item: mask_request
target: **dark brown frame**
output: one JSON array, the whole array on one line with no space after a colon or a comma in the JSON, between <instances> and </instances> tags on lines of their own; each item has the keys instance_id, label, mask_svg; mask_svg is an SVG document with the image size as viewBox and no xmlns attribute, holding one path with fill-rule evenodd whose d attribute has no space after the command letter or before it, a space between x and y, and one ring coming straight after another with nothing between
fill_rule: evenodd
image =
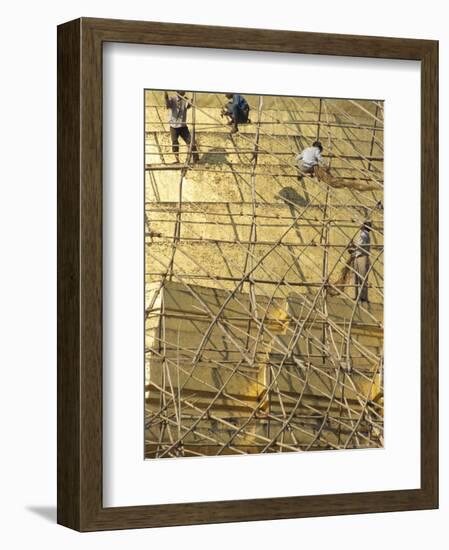
<instances>
[{"instance_id":1,"label":"dark brown frame","mask_svg":"<svg viewBox=\"0 0 449 550\"><path fill-rule=\"evenodd\" d=\"M148 22L82 18L58 26L58 473L58 523L80 531L150 527L379 512L438 508L438 503L438 173L438 45L437 41L203 26ZM422 167L421 200L421 349L421 489L194 503L104 508L102 501L102 42L116 42L364 57L421 61L421 135Z\"/></svg>"}]
</instances>

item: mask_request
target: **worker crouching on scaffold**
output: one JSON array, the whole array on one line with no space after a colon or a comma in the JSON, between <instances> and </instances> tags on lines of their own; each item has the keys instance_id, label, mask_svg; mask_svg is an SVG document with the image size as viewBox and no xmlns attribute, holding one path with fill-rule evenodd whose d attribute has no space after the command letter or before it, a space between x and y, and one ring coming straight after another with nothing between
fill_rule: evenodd
<instances>
[{"instance_id":1,"label":"worker crouching on scaffold","mask_svg":"<svg viewBox=\"0 0 449 550\"><path fill-rule=\"evenodd\" d=\"M186 97L186 91L176 91L176 96L169 97L166 91L164 94L166 108L170 110L169 122L172 147L172 151L175 157L175 163L180 163L179 156L179 138L180 136L189 147L192 142L192 137L186 122L187 116L187 111L192 105ZM199 161L199 155L195 143L193 143L191 148L192 154L192 161L195 163Z\"/></svg>"},{"instance_id":2,"label":"worker crouching on scaffold","mask_svg":"<svg viewBox=\"0 0 449 550\"><path fill-rule=\"evenodd\" d=\"M304 174L312 176L316 175L317 169L320 168L327 171L328 169L325 165L322 156L323 147L320 141L314 141L311 147L305 148L302 152L298 154L296 158L298 167L301 173L300 178L301 180Z\"/></svg>"},{"instance_id":3,"label":"worker crouching on scaffold","mask_svg":"<svg viewBox=\"0 0 449 550\"><path fill-rule=\"evenodd\" d=\"M238 133L238 123L250 123L249 116L250 108L248 103L244 97L238 94L229 93L224 95L229 101L224 107L221 112L221 116L225 116L229 118L228 124L232 125L231 134Z\"/></svg>"}]
</instances>

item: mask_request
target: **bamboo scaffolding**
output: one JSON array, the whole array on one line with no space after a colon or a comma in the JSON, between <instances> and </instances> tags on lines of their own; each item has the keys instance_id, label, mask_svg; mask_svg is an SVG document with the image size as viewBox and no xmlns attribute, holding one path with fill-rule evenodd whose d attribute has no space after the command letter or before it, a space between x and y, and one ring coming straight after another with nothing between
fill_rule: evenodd
<instances>
[{"instance_id":1,"label":"bamboo scaffolding","mask_svg":"<svg viewBox=\"0 0 449 550\"><path fill-rule=\"evenodd\" d=\"M199 109L201 112L217 123L220 123L220 121L211 116L209 113L205 113L203 109ZM252 139L245 136L243 134L240 138L253 145L254 143ZM374 184L381 186L380 182L373 177L369 173L368 176ZM277 142L279 141L275 136L271 135L261 132L264 136L272 139ZM259 148L264 151L269 155L273 157L274 155L269 151L265 149ZM350 165L353 165L353 162L346 159L342 159ZM356 167L357 170L363 174L363 171ZM289 164L285 164L291 167L295 165ZM344 110L343 113L347 116L346 112ZM292 151L293 155L295 153Z\"/></svg>"},{"instance_id":2,"label":"bamboo scaffolding","mask_svg":"<svg viewBox=\"0 0 449 550\"><path fill-rule=\"evenodd\" d=\"M324 182L313 181L319 192L307 195L306 204L301 206L283 197L283 204L268 203L258 192L258 178L269 177L281 187L278 178L296 178L297 168L291 163L277 162L277 168L293 170L294 174L272 173L259 169L259 157L280 159L296 153L302 125L313 125L289 110L286 100L282 100L291 121L262 120L262 116L273 118L273 109L265 114L263 98L259 96L253 134L239 133L223 151L246 161L242 164L226 163L226 170L216 170L190 164L197 128L223 127L210 113L199 108L195 94L192 98L192 139L183 165L148 165L149 181L156 200L145 203L147 265L145 278L158 284L152 288L146 310L147 322L158 327L145 354L150 369L147 390L146 456L162 457L216 455L233 453L306 451L312 449L365 448L383 444L383 407L371 398L374 391L382 395L382 350L375 351L363 342L363 333L379 334L382 325L370 309L360 301L360 283L332 283L331 278L351 242L365 219L377 211L378 197L367 195L368 185L360 192L350 188L354 203L342 202L336 191ZM329 101L319 99L315 139L322 139L321 131L326 133L328 162L338 161L371 183L373 190L382 190L381 169L372 163L382 163L383 157L373 154L374 146L383 147L375 132L382 132L382 106L374 101L375 113L356 102L351 102L360 112L355 122L339 103L334 107L346 118L344 122L330 120ZM231 177L250 192L251 201L187 202L183 200L183 181L190 172ZM371 264L362 282L382 300L382 240L371 244ZM305 293L295 294L298 313L291 312L281 340L273 331L277 319L270 313L280 298L286 299L296 288L305 288ZM180 171L178 202L161 202L154 174L159 170ZM229 272L216 273L197 260L182 244L212 247L221 256ZM196 314L167 309L164 287L177 283L196 305ZM298 128L298 137L285 131L287 147L275 152L261 146L260 137L281 145L280 134L267 134L264 128ZM199 288L192 285L193 281L207 281L222 292L218 310L212 310ZM349 308L347 318L337 321L329 307L328 288ZM181 344L179 328L174 342L173 327L187 324L197 335L197 341L191 349ZM240 377L258 389L258 394L245 396L228 390ZM336 128L355 133L347 136L345 143L352 144L353 152L343 154L332 132ZM154 149L163 162L173 154L159 141L157 129L146 132L156 138L149 151ZM169 242L171 253L163 259L152 252L154 245ZM214 238L206 232L215 227L219 230L227 226L234 236ZM240 260L225 254L220 245L234 246L244 254ZM260 230L276 227L280 235L272 240L260 237ZM161 366L161 382L157 384L150 374L157 358ZM314 274L304 279L301 270L301 258L307 258L308 269ZM383 223L376 223L372 233L380 240L383 236ZM360 140L355 134L358 130L371 131L373 138ZM228 315L227 308L231 303L240 308L241 315ZM285 377L300 389L292 393L284 387ZM197 110L213 121L195 122ZM278 215L259 212L259 205L278 211ZM173 235L158 231L159 224L173 228ZM370 152L364 153L352 140L359 144L369 142ZM331 231L339 233L344 242L330 241ZM312 230L316 235L304 241L302 229ZM214 383L203 377L215 369L217 378ZM166 128L156 107L160 131L165 133ZM277 257L277 270L270 267L266 260ZM195 271L180 271L183 262L194 267ZM355 300L346 293L349 289L359 289ZM308 216L311 206L319 209L320 215ZM220 333L224 347L214 343ZM149 269L149 263L161 266L162 270ZM154 121L146 119L146 127L154 128ZM306 343L306 352L297 349L300 343ZM335 217L334 211L344 212L345 216ZM368 115L375 123L363 123ZM291 216L284 215L285 208L290 208ZM234 210L248 206L248 212ZM226 212L209 210L225 207ZM375 282L368 283L368 277L375 277ZM268 224L267 220L286 220Z\"/></svg>"}]
</instances>

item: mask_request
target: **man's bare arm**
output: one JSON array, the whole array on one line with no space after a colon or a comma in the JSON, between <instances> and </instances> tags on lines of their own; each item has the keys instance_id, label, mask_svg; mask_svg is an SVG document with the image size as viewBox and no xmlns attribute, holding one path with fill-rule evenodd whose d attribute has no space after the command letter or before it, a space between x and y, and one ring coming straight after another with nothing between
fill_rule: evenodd
<instances>
[{"instance_id":1,"label":"man's bare arm","mask_svg":"<svg viewBox=\"0 0 449 550\"><path fill-rule=\"evenodd\" d=\"M166 108L169 109L171 107L170 102L170 100L168 96L167 91L164 91L164 96Z\"/></svg>"}]
</instances>

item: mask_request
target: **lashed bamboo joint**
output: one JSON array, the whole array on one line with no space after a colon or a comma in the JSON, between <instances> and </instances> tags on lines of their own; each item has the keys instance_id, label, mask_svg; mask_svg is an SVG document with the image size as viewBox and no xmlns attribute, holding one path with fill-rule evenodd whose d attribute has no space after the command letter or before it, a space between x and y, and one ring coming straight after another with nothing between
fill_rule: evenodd
<instances>
[{"instance_id":1,"label":"lashed bamboo joint","mask_svg":"<svg viewBox=\"0 0 449 550\"><path fill-rule=\"evenodd\" d=\"M200 162L192 163L192 148L181 144L178 164L172 149L163 92L147 91L145 97L145 386L145 457L153 458L380 447L383 443L383 103L378 101L246 96L251 108L251 124L241 124L238 133L232 135L219 113L225 96L211 93L187 93L190 104L188 123ZM319 138L324 146L323 156L330 169L319 169L314 176L301 173L296 164L296 154ZM371 222L367 268L362 279L357 269L357 241L367 219Z\"/></svg>"}]
</instances>

